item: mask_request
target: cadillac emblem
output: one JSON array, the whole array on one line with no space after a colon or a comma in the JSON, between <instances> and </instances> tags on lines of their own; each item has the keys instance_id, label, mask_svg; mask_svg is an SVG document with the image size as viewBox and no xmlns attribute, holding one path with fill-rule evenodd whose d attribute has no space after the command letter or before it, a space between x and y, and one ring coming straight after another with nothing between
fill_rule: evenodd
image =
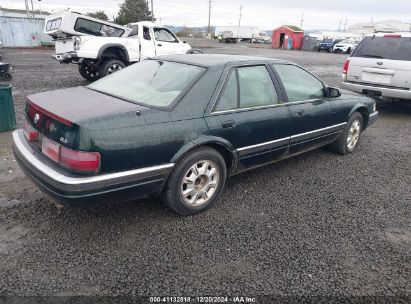
<instances>
[{"instance_id":1,"label":"cadillac emblem","mask_svg":"<svg viewBox=\"0 0 411 304\"><path fill-rule=\"evenodd\" d=\"M34 116L33 120L36 125L39 120L40 118L40 116L37 112Z\"/></svg>"}]
</instances>

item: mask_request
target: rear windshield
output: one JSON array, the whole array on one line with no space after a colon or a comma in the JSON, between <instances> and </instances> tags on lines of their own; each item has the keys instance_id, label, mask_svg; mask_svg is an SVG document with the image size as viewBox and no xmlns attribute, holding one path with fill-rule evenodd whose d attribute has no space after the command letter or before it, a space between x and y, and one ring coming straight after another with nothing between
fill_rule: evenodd
<instances>
[{"instance_id":1,"label":"rear windshield","mask_svg":"<svg viewBox=\"0 0 411 304\"><path fill-rule=\"evenodd\" d=\"M97 36L112 37L119 37L124 34L124 30L114 27L97 22L89 20L82 18L77 18L74 28L75 31L83 33Z\"/></svg>"},{"instance_id":2,"label":"rear windshield","mask_svg":"<svg viewBox=\"0 0 411 304\"><path fill-rule=\"evenodd\" d=\"M146 60L103 78L89 85L88 88L138 104L142 104L154 107L166 107L171 105L201 74L206 69L201 67L185 64L155 60Z\"/></svg>"},{"instance_id":3,"label":"rear windshield","mask_svg":"<svg viewBox=\"0 0 411 304\"><path fill-rule=\"evenodd\" d=\"M50 31L59 29L59 28L61 24L62 18L59 18L55 19L48 21L46 27L46 31Z\"/></svg>"},{"instance_id":4,"label":"rear windshield","mask_svg":"<svg viewBox=\"0 0 411 304\"><path fill-rule=\"evenodd\" d=\"M404 60L411 61L411 37L404 38L386 37L366 37L359 45L351 56L354 57L360 57L375 58L395 60Z\"/></svg>"}]
</instances>

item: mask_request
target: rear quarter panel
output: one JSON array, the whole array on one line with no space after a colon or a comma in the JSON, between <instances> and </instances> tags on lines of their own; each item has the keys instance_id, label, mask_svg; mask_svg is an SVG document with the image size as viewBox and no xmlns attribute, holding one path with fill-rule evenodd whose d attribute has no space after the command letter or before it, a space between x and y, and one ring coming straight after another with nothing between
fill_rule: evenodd
<instances>
[{"instance_id":1,"label":"rear quarter panel","mask_svg":"<svg viewBox=\"0 0 411 304\"><path fill-rule=\"evenodd\" d=\"M102 172L112 172L147 167L177 161L179 155L200 144L204 144L208 141L213 142L217 141L211 135L204 118L204 113L209 103L222 71L218 68L209 68L201 78L170 111L156 110L142 111L140 117L135 111L106 117L102 117L82 122L80 128L80 137L79 150L99 151L102 157Z\"/></svg>"}]
</instances>

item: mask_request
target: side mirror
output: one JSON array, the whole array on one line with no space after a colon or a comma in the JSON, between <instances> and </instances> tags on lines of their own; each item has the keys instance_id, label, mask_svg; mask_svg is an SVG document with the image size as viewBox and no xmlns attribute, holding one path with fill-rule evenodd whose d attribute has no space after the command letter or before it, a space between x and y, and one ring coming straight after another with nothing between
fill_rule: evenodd
<instances>
[{"instance_id":1,"label":"side mirror","mask_svg":"<svg viewBox=\"0 0 411 304\"><path fill-rule=\"evenodd\" d=\"M327 90L327 97L332 98L336 98L341 96L341 91L340 93L339 89L331 87L328 87Z\"/></svg>"}]
</instances>

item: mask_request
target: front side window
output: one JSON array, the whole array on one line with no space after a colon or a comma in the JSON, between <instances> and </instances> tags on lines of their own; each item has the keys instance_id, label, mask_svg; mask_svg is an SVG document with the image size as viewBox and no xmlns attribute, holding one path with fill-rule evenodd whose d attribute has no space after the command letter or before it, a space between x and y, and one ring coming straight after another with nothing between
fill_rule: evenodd
<instances>
[{"instance_id":1,"label":"front side window","mask_svg":"<svg viewBox=\"0 0 411 304\"><path fill-rule=\"evenodd\" d=\"M324 98L324 86L322 82L318 79L303 69L297 66L288 64L273 64L274 68L278 73L285 88L288 98L289 102L301 101L315 99Z\"/></svg>"},{"instance_id":2,"label":"front side window","mask_svg":"<svg viewBox=\"0 0 411 304\"><path fill-rule=\"evenodd\" d=\"M155 28L154 30L154 34L155 38L157 41L170 42L177 42L176 38L174 36L171 32L164 28Z\"/></svg>"},{"instance_id":3,"label":"front side window","mask_svg":"<svg viewBox=\"0 0 411 304\"><path fill-rule=\"evenodd\" d=\"M105 77L91 84L87 87L94 90L135 103L156 107L166 107L172 104L182 92L190 86L201 74L206 69L201 67L185 64L164 61L150 60L145 60L113 74Z\"/></svg>"},{"instance_id":4,"label":"front side window","mask_svg":"<svg viewBox=\"0 0 411 304\"><path fill-rule=\"evenodd\" d=\"M215 111L231 110L232 109L250 108L273 105L279 103L279 100L271 78L265 66L251 66L249 67L239 67L231 70L227 78L225 86L215 109Z\"/></svg>"},{"instance_id":5,"label":"front side window","mask_svg":"<svg viewBox=\"0 0 411 304\"><path fill-rule=\"evenodd\" d=\"M89 20L82 18L77 18L74 28L75 31L91 35L109 37L119 37L124 34L124 30L114 27L97 22Z\"/></svg>"}]
</instances>

